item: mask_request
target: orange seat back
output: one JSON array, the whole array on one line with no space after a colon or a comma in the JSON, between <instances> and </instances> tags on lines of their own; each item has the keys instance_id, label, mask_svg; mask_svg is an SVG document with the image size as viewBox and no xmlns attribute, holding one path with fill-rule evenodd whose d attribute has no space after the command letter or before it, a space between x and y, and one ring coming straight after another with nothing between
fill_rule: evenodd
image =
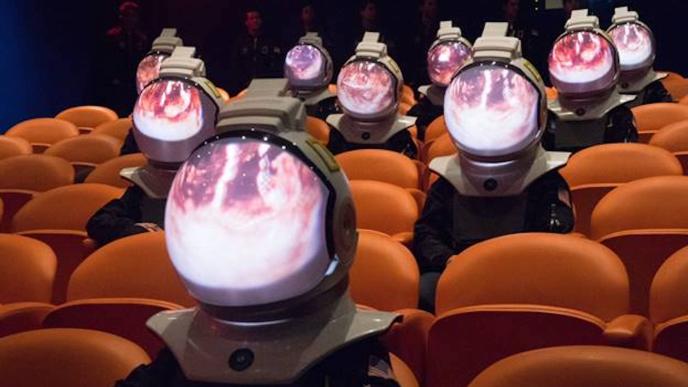
<instances>
[{"instance_id":1,"label":"orange seat back","mask_svg":"<svg viewBox=\"0 0 688 387\"><path fill-rule=\"evenodd\" d=\"M379 310L392 311L405 308L416 308L418 304L419 281L420 273L414 257L408 249L388 236L380 233L360 229L357 248L354 263L350 272L350 292L356 303L366 305ZM379 273L386 273L382 277Z\"/></svg>"},{"instance_id":2,"label":"orange seat back","mask_svg":"<svg viewBox=\"0 0 688 387\"><path fill-rule=\"evenodd\" d=\"M652 103L631 108L636 122L636 126L640 135L648 140L640 142L649 142L651 136L663 127L673 123L688 119L688 106L672 103Z\"/></svg>"},{"instance_id":3,"label":"orange seat back","mask_svg":"<svg viewBox=\"0 0 688 387\"><path fill-rule=\"evenodd\" d=\"M574 387L585 386L614 386L635 387L658 386L688 386L688 365L676 360L647 352L629 349L598 346L567 346L563 347L541 349L518 354L502 360L486 369L471 383L469 387L519 387L542 386Z\"/></svg>"},{"instance_id":4,"label":"orange seat back","mask_svg":"<svg viewBox=\"0 0 688 387\"><path fill-rule=\"evenodd\" d=\"M361 149L342 153L336 156L337 161L344 171L347 177L351 180L372 180L384 182L404 188L420 188L421 180L419 169L415 162L407 157L397 152L377 149Z\"/></svg>"},{"instance_id":5,"label":"orange seat back","mask_svg":"<svg viewBox=\"0 0 688 387\"><path fill-rule=\"evenodd\" d=\"M0 189L10 189L34 191L40 192L67 185L72 184L74 180L74 170L68 162L60 158L52 156L31 154L11 157L0 161Z\"/></svg>"},{"instance_id":6,"label":"orange seat back","mask_svg":"<svg viewBox=\"0 0 688 387\"><path fill-rule=\"evenodd\" d=\"M2 135L0 135L0 160L11 157L21 155L27 155L32 153L32 148L30 143L26 140L20 137L13 137Z\"/></svg>"},{"instance_id":7,"label":"orange seat back","mask_svg":"<svg viewBox=\"0 0 688 387\"><path fill-rule=\"evenodd\" d=\"M0 304L15 302L26 302L30 301L41 302L47 302L51 300L53 284L56 272L57 258L49 246L37 240L13 234L0 234Z\"/></svg>"},{"instance_id":8,"label":"orange seat back","mask_svg":"<svg viewBox=\"0 0 688 387\"><path fill-rule=\"evenodd\" d=\"M55 308L54 305L36 302L18 302L8 304L0 305L0 338L14 334L42 328L42 322L48 313Z\"/></svg>"},{"instance_id":9,"label":"orange seat back","mask_svg":"<svg viewBox=\"0 0 688 387\"><path fill-rule=\"evenodd\" d=\"M0 339L0 378L4 385L18 387L46 386L61 387L114 386L117 381L125 378L134 368L150 362L150 357L139 347L126 339L103 332L75 329L43 329L13 335Z\"/></svg>"},{"instance_id":10,"label":"orange seat back","mask_svg":"<svg viewBox=\"0 0 688 387\"><path fill-rule=\"evenodd\" d=\"M147 320L159 312L182 308L178 305L163 301L139 298L102 298L71 301L61 305L50 311L41 325L46 328L75 328L97 330L113 334L127 339L135 343L145 350L151 357L155 357L164 346L163 341L146 327Z\"/></svg>"},{"instance_id":11,"label":"orange seat back","mask_svg":"<svg viewBox=\"0 0 688 387\"><path fill-rule=\"evenodd\" d=\"M145 157L142 153L135 153L114 158L107 161L95 167L95 168L86 178L84 182L87 183L99 183L121 188L125 188L131 185L127 180L123 179L120 175L121 170L125 168L137 167L145 165L147 161Z\"/></svg>"},{"instance_id":12,"label":"orange seat back","mask_svg":"<svg viewBox=\"0 0 688 387\"><path fill-rule=\"evenodd\" d=\"M117 139L121 142L124 142L133 124L130 118L120 118L120 119L105 122L97 126L90 134L107 135Z\"/></svg>"},{"instance_id":13,"label":"orange seat back","mask_svg":"<svg viewBox=\"0 0 688 387\"><path fill-rule=\"evenodd\" d=\"M4 134L13 137L20 137L30 142L34 148L34 153L39 153L49 146L66 138L75 137L79 135L79 131L76 125L68 121L54 118L37 118L24 121L15 125Z\"/></svg>"},{"instance_id":14,"label":"orange seat back","mask_svg":"<svg viewBox=\"0 0 688 387\"><path fill-rule=\"evenodd\" d=\"M163 232L139 234L117 240L102 247L89 256L74 272L70 280L67 293L67 300L71 301L81 299L123 297L146 298L166 301L184 306L190 306L196 304L178 277L168 255Z\"/></svg>"},{"instance_id":15,"label":"orange seat back","mask_svg":"<svg viewBox=\"0 0 688 387\"><path fill-rule=\"evenodd\" d=\"M688 172L688 120L684 120L666 126L662 128L654 135L650 141L650 145L660 147L673 153L679 160L682 164L684 170L684 174Z\"/></svg>"},{"instance_id":16,"label":"orange seat back","mask_svg":"<svg viewBox=\"0 0 688 387\"><path fill-rule=\"evenodd\" d=\"M71 122L80 128L93 129L106 122L118 120L118 114L107 107L97 106L78 106L76 107L69 108L57 114L55 118L62 119Z\"/></svg>"},{"instance_id":17,"label":"orange seat back","mask_svg":"<svg viewBox=\"0 0 688 387\"><path fill-rule=\"evenodd\" d=\"M119 156L121 144L119 140L107 135L90 134L92 135L80 136L63 140L56 143L44 152L45 154L62 158L73 163L84 163L97 165Z\"/></svg>"},{"instance_id":18,"label":"orange seat back","mask_svg":"<svg viewBox=\"0 0 688 387\"><path fill-rule=\"evenodd\" d=\"M532 304L554 306L582 311L608 321L628 312L629 286L624 265L613 252L601 245L587 239L564 235L544 233L525 233L499 237L477 244L454 257L440 278L437 289L436 310L438 316L453 309L488 304Z\"/></svg>"},{"instance_id":19,"label":"orange seat back","mask_svg":"<svg viewBox=\"0 0 688 387\"><path fill-rule=\"evenodd\" d=\"M318 118L310 116L307 116L306 121L306 130L310 135L321 143L326 145L329 141L330 129L326 122Z\"/></svg>"},{"instance_id":20,"label":"orange seat back","mask_svg":"<svg viewBox=\"0 0 688 387\"><path fill-rule=\"evenodd\" d=\"M668 72L668 76L661 81L663 85L671 95L675 101L681 100L683 98L688 94L688 79L686 79L681 75L674 72Z\"/></svg>"},{"instance_id":21,"label":"orange seat back","mask_svg":"<svg viewBox=\"0 0 688 387\"><path fill-rule=\"evenodd\" d=\"M32 230L53 229L65 230L84 231L86 224L92 215L110 201L121 197L124 190L101 184L77 184L57 188L38 194L15 214L12 223L13 232Z\"/></svg>"},{"instance_id":22,"label":"orange seat back","mask_svg":"<svg viewBox=\"0 0 688 387\"><path fill-rule=\"evenodd\" d=\"M458 152L456 147L452 139L448 134L444 134L437 138L427 147L427 151L425 157L426 164L429 165L434 158L448 156L456 154Z\"/></svg>"},{"instance_id":23,"label":"orange seat back","mask_svg":"<svg viewBox=\"0 0 688 387\"><path fill-rule=\"evenodd\" d=\"M391 184L369 180L352 180L350 184L356 210L357 228L379 231L392 236L399 233L412 232L419 213L418 205L412 194L400 187Z\"/></svg>"},{"instance_id":24,"label":"orange seat back","mask_svg":"<svg viewBox=\"0 0 688 387\"><path fill-rule=\"evenodd\" d=\"M436 139L443 135L448 133L445 120L443 115L438 117L431 122L426 129L425 138L426 142Z\"/></svg>"}]
</instances>

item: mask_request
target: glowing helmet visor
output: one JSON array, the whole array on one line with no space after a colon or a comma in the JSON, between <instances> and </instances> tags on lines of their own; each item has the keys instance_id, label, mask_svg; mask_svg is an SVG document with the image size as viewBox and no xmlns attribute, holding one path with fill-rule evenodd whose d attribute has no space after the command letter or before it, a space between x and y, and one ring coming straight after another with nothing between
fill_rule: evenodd
<instances>
[{"instance_id":1,"label":"glowing helmet visor","mask_svg":"<svg viewBox=\"0 0 688 387\"><path fill-rule=\"evenodd\" d=\"M625 23L614 27L610 31L610 35L617 48L619 55L621 70L627 71L650 67L654 60L654 46L651 32L643 25L636 23Z\"/></svg>"},{"instance_id":2,"label":"glowing helmet visor","mask_svg":"<svg viewBox=\"0 0 688 387\"><path fill-rule=\"evenodd\" d=\"M344 110L351 115L363 118L379 116L394 109L396 102L395 88L397 87L395 78L383 65L370 61L363 60L350 62L341 69L337 82L337 93L338 99Z\"/></svg>"},{"instance_id":3,"label":"glowing helmet visor","mask_svg":"<svg viewBox=\"0 0 688 387\"><path fill-rule=\"evenodd\" d=\"M172 186L166 208L165 223L167 247L173 264L192 295L203 303L220 306L240 306L257 305L281 301L302 295L317 286L323 279L331 262L326 239L326 217L329 192L319 176L301 159L290 152L288 147L246 137L228 137L205 145L193 153L187 162L180 168Z\"/></svg>"},{"instance_id":4,"label":"glowing helmet visor","mask_svg":"<svg viewBox=\"0 0 688 387\"><path fill-rule=\"evenodd\" d=\"M132 115L136 140L143 153L150 159L166 162L179 162L184 161L192 150L206 138L214 133L215 119L217 108L210 98L196 84L183 80L170 78L157 80L144 88L135 105ZM179 148L175 149L172 143L186 143L183 151Z\"/></svg>"},{"instance_id":5,"label":"glowing helmet visor","mask_svg":"<svg viewBox=\"0 0 688 387\"><path fill-rule=\"evenodd\" d=\"M140 94L147 84L159 77L161 62L169 56L165 54L151 54L143 58L137 67L136 80L137 93Z\"/></svg>"},{"instance_id":6,"label":"glowing helmet visor","mask_svg":"<svg viewBox=\"0 0 688 387\"><path fill-rule=\"evenodd\" d=\"M449 41L440 43L432 47L427 54L427 60L428 74L431 81L436 85L442 87L448 86L454 73L471 57L471 49L461 42L455 41Z\"/></svg>"},{"instance_id":7,"label":"glowing helmet visor","mask_svg":"<svg viewBox=\"0 0 688 387\"><path fill-rule=\"evenodd\" d=\"M596 32L588 31L576 31L562 36L555 43L549 57L549 72L552 83L561 93L570 94L595 92L609 89L614 85L616 78L616 62L614 47L606 38Z\"/></svg>"},{"instance_id":8,"label":"glowing helmet visor","mask_svg":"<svg viewBox=\"0 0 688 387\"><path fill-rule=\"evenodd\" d=\"M539 135L540 94L537 88L522 75L509 67L494 65L482 65L470 67L462 71L454 78L445 95L444 108L447 127L454 141L462 151L475 156L492 157L508 155L522 150L531 144Z\"/></svg>"},{"instance_id":9,"label":"glowing helmet visor","mask_svg":"<svg viewBox=\"0 0 688 387\"><path fill-rule=\"evenodd\" d=\"M290 85L297 87L319 87L326 83L327 61L324 54L315 46L308 44L301 44L294 47L287 53L285 61L285 77L289 79Z\"/></svg>"}]
</instances>

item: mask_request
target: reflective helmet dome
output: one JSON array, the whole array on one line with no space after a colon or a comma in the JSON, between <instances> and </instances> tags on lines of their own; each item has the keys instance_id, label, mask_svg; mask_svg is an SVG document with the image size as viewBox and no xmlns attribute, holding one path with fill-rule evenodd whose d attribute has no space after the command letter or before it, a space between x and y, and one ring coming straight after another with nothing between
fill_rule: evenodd
<instances>
[{"instance_id":1,"label":"reflective helmet dome","mask_svg":"<svg viewBox=\"0 0 688 387\"><path fill-rule=\"evenodd\" d=\"M134 127L134 134L140 149L149 160L167 163L180 163L185 160L193 149L205 139L214 134L215 122L218 108L208 95L197 85L189 81L175 78L161 78L144 88L135 105L132 115Z\"/></svg>"},{"instance_id":2,"label":"reflective helmet dome","mask_svg":"<svg viewBox=\"0 0 688 387\"><path fill-rule=\"evenodd\" d=\"M231 135L204 144L195 151L179 170L172 186L166 207L165 224L167 246L173 264L192 296L204 304L219 306L249 306L266 304L290 299L304 294L315 288L324 278L332 260L328 249L327 224L329 189L311 165L285 142L281 144L264 138Z\"/></svg>"},{"instance_id":3,"label":"reflective helmet dome","mask_svg":"<svg viewBox=\"0 0 688 387\"><path fill-rule=\"evenodd\" d=\"M650 30L645 26L639 23L624 23L613 27L609 33L619 53L621 71L629 71L651 67L654 61L655 55L654 39Z\"/></svg>"},{"instance_id":4,"label":"reflective helmet dome","mask_svg":"<svg viewBox=\"0 0 688 387\"><path fill-rule=\"evenodd\" d=\"M440 87L447 87L451 81L453 74L471 57L471 48L458 41L444 41L431 47L427 55L427 60L428 74L431 81L436 85Z\"/></svg>"},{"instance_id":5,"label":"reflective helmet dome","mask_svg":"<svg viewBox=\"0 0 688 387\"><path fill-rule=\"evenodd\" d=\"M162 61L170 56L166 54L156 53L145 56L138 65L136 75L136 79L137 93L140 94L141 92L149 83L158 78Z\"/></svg>"},{"instance_id":6,"label":"reflective helmet dome","mask_svg":"<svg viewBox=\"0 0 688 387\"><path fill-rule=\"evenodd\" d=\"M551 81L561 94L588 94L608 90L615 86L617 77L617 54L612 43L598 32L585 30L581 30L564 34L555 43L549 57L549 70Z\"/></svg>"},{"instance_id":7,"label":"reflective helmet dome","mask_svg":"<svg viewBox=\"0 0 688 387\"><path fill-rule=\"evenodd\" d=\"M380 63L366 60L357 60L349 63L341 69L337 82L337 97L345 112L357 118L373 118L383 116L395 111L398 102L396 93L397 81L389 70Z\"/></svg>"},{"instance_id":8,"label":"reflective helmet dome","mask_svg":"<svg viewBox=\"0 0 688 387\"><path fill-rule=\"evenodd\" d=\"M326 86L331 80L332 74L331 61L327 55L314 45L304 43L293 47L286 55L284 70L285 77L289 79L289 84L294 87L311 88L318 88Z\"/></svg>"},{"instance_id":9,"label":"reflective helmet dome","mask_svg":"<svg viewBox=\"0 0 688 387\"><path fill-rule=\"evenodd\" d=\"M509 155L523 150L539 139L542 134L540 129L541 97L539 89L522 74L510 66L494 64L484 64L465 67L455 76L446 92L444 104L445 118L449 133L460 150L470 155L482 157L496 157Z\"/></svg>"}]
</instances>

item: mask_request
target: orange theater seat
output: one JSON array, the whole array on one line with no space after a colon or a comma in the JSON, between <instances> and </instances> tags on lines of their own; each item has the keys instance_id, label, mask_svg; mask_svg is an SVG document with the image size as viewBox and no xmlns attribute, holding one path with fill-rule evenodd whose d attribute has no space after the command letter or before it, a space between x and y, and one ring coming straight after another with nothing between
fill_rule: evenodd
<instances>
[{"instance_id":1,"label":"orange theater seat","mask_svg":"<svg viewBox=\"0 0 688 387\"><path fill-rule=\"evenodd\" d=\"M352 180L350 185L356 210L357 228L378 231L391 236L396 240L408 245L413 239L413 229L420 212L418 202L410 192L400 187L391 184L369 180Z\"/></svg>"},{"instance_id":2,"label":"orange theater seat","mask_svg":"<svg viewBox=\"0 0 688 387\"><path fill-rule=\"evenodd\" d=\"M137 298L101 298L71 301L54 308L45 318L42 324L44 328L76 328L103 331L125 338L135 343L145 350L151 357L155 357L164 346L164 344L159 337L151 332L146 326L147 319L162 311L180 309L181 306L171 303L157 300Z\"/></svg>"},{"instance_id":3,"label":"orange theater seat","mask_svg":"<svg viewBox=\"0 0 688 387\"><path fill-rule=\"evenodd\" d=\"M48 313L55 308L52 304L36 302L18 302L0 305L0 338L18 333L42 328L42 322Z\"/></svg>"},{"instance_id":4,"label":"orange theater seat","mask_svg":"<svg viewBox=\"0 0 688 387\"><path fill-rule=\"evenodd\" d=\"M120 197L123 191L117 188L100 184L77 184L58 188L38 194L18 211L12 220L12 230L16 233L43 241L51 247L58 257L58 268L53 293L53 302L58 303L63 301L67 282L72 272L81 261L92 252L94 247L86 243L87 237L85 226L89 218L99 209L112 200Z\"/></svg>"},{"instance_id":5,"label":"orange theater seat","mask_svg":"<svg viewBox=\"0 0 688 387\"><path fill-rule=\"evenodd\" d=\"M91 133L92 134L107 135L117 139L121 142L124 142L132 126L131 118L122 118L112 121L108 121L97 126Z\"/></svg>"},{"instance_id":6,"label":"orange theater seat","mask_svg":"<svg viewBox=\"0 0 688 387\"><path fill-rule=\"evenodd\" d=\"M682 98L681 99L679 102L681 105L688 105L688 96L686 96Z\"/></svg>"},{"instance_id":7,"label":"orange theater seat","mask_svg":"<svg viewBox=\"0 0 688 387\"><path fill-rule=\"evenodd\" d=\"M306 130L313 138L317 140L324 145L327 145L329 141L330 129L327 123L320 119L315 117L307 116L306 119Z\"/></svg>"},{"instance_id":8,"label":"orange theater seat","mask_svg":"<svg viewBox=\"0 0 688 387\"><path fill-rule=\"evenodd\" d=\"M682 165L684 170L684 174L688 174L688 120L684 120L666 126L660 129L650 140L650 145L660 147L673 153L678 158Z\"/></svg>"},{"instance_id":9,"label":"orange theater seat","mask_svg":"<svg viewBox=\"0 0 688 387\"><path fill-rule=\"evenodd\" d=\"M142 153L136 153L114 158L103 163L97 166L89 173L84 182L87 183L99 183L121 188L127 188L132 184L127 181L120 176L121 169L146 165L147 160Z\"/></svg>"},{"instance_id":10,"label":"orange theater seat","mask_svg":"<svg viewBox=\"0 0 688 387\"><path fill-rule=\"evenodd\" d=\"M448 134L444 134L434 140L426 145L425 160L426 164L430 164L434 158L454 155L457 153L457 149L452 139Z\"/></svg>"},{"instance_id":11,"label":"orange theater seat","mask_svg":"<svg viewBox=\"0 0 688 387\"><path fill-rule=\"evenodd\" d=\"M62 119L71 122L77 126L81 133L88 133L98 126L106 122L118 120L118 116L116 112L108 108L100 106L80 106L69 108L57 114L55 118Z\"/></svg>"},{"instance_id":12,"label":"orange theater seat","mask_svg":"<svg viewBox=\"0 0 688 387\"><path fill-rule=\"evenodd\" d=\"M404 361L392 354L390 355L391 366L395 376L396 380L400 387L419 387L419 384L415 376L412 371L404 362Z\"/></svg>"},{"instance_id":13,"label":"orange theater seat","mask_svg":"<svg viewBox=\"0 0 688 387\"><path fill-rule=\"evenodd\" d=\"M116 381L123 379L137 366L150 363L150 358L143 349L126 339L102 332L78 329L43 329L0 338L0 379L3 385L15 387L35 387L40 386L63 387L113 387Z\"/></svg>"},{"instance_id":14,"label":"orange theater seat","mask_svg":"<svg viewBox=\"0 0 688 387\"><path fill-rule=\"evenodd\" d=\"M448 133L445 120L443 115L433 120L427 127L425 137L425 141L428 142L440 137L441 136Z\"/></svg>"},{"instance_id":15,"label":"orange theater seat","mask_svg":"<svg viewBox=\"0 0 688 387\"><path fill-rule=\"evenodd\" d=\"M350 272L350 292L356 303L365 305L379 310L392 311L407 308L416 308L418 304L419 280L420 274L415 258L407 248L387 235L373 231L365 230L360 230L355 260Z\"/></svg>"},{"instance_id":16,"label":"orange theater seat","mask_svg":"<svg viewBox=\"0 0 688 387\"><path fill-rule=\"evenodd\" d=\"M11 220L15 213L37 193L74 183L74 171L71 165L66 161L57 157L31 154L11 157L0 161L0 196L4 204L4 213L0 227L0 231L5 232L9 231Z\"/></svg>"},{"instance_id":17,"label":"orange theater seat","mask_svg":"<svg viewBox=\"0 0 688 387\"><path fill-rule=\"evenodd\" d=\"M195 305L195 301L187 292L173 267L167 252L163 232L139 234L117 240L102 247L89 256L74 272L69 283L67 299L71 301L83 299L123 297L142 298L161 300L184 306L190 306Z\"/></svg>"},{"instance_id":18,"label":"orange theater seat","mask_svg":"<svg viewBox=\"0 0 688 387\"><path fill-rule=\"evenodd\" d=\"M650 284L654 275L666 258L682 247L688 245L688 176L668 176L647 178L628 183L612 191L601 200L593 211L591 219L591 238L598 241L613 250L623 261L628 272L631 286L631 308L634 313L647 315Z\"/></svg>"},{"instance_id":19,"label":"orange theater seat","mask_svg":"<svg viewBox=\"0 0 688 387\"><path fill-rule=\"evenodd\" d=\"M76 175L82 177L81 182L86 174L95 168L95 166L111 159L118 157L120 153L121 143L119 140L107 135L102 135L93 134L86 136L80 136L63 140L55 144L46 150L45 154L62 158L70 162L75 167Z\"/></svg>"},{"instance_id":20,"label":"orange theater seat","mask_svg":"<svg viewBox=\"0 0 688 387\"><path fill-rule=\"evenodd\" d=\"M627 349L598 346L567 346L563 347L540 349L515 355L500 361L484 371L471 383L469 387L576 387L585 386L608 387L617 386L632 387L665 386L684 387L688 386L688 365L670 358L642 351Z\"/></svg>"},{"instance_id":21,"label":"orange theater seat","mask_svg":"<svg viewBox=\"0 0 688 387\"><path fill-rule=\"evenodd\" d=\"M576 211L575 231L589 236L590 218L593 209L600 199L613 189L624 183L648 177L658 176L683 175L683 170L679 160L669 152L649 145L624 143L625 144L605 144L591 147L583 150L573 155L566 166L560 172L570 186L572 199Z\"/></svg>"},{"instance_id":22,"label":"orange theater seat","mask_svg":"<svg viewBox=\"0 0 688 387\"><path fill-rule=\"evenodd\" d=\"M654 351L669 356L688 362L688 283L686 279L688 275L688 248L683 248L675 253L665 261L656 274L651 285L650 296L650 318L655 325Z\"/></svg>"},{"instance_id":23,"label":"orange theater seat","mask_svg":"<svg viewBox=\"0 0 688 387\"><path fill-rule=\"evenodd\" d=\"M384 182L408 189L418 189L423 187L423 179L422 172L424 168L420 162L411 159L397 152L378 149L361 149L345 152L340 154L335 157L337 161L344 171L348 179L353 180L372 180Z\"/></svg>"},{"instance_id":24,"label":"orange theater seat","mask_svg":"<svg viewBox=\"0 0 688 387\"><path fill-rule=\"evenodd\" d=\"M436 299L437 318L429 333L426 386L432 387L465 386L481 371L496 361L516 353L538 348L563 345L594 345L606 343L648 349L651 326L645 317L628 315L628 279L622 263L612 251L590 240L565 235L542 233L527 233L504 236L477 244L453 258L439 280Z\"/></svg>"},{"instance_id":25,"label":"orange theater seat","mask_svg":"<svg viewBox=\"0 0 688 387\"><path fill-rule=\"evenodd\" d=\"M639 134L639 142L644 143L648 143L653 135L662 128L670 124L688 119L688 106L672 103L653 103L632 108L633 113Z\"/></svg>"},{"instance_id":26,"label":"orange theater seat","mask_svg":"<svg viewBox=\"0 0 688 387\"><path fill-rule=\"evenodd\" d=\"M38 302L50 302L52 295L52 291L57 265L57 258L49 246L37 240L13 234L0 234L0 304L31 301Z\"/></svg>"},{"instance_id":27,"label":"orange theater seat","mask_svg":"<svg viewBox=\"0 0 688 387\"><path fill-rule=\"evenodd\" d=\"M59 119L49 118L37 118L24 121L15 125L5 133L6 136L23 138L31 143L34 153L41 153L53 144L64 139L79 136L79 129L71 122Z\"/></svg>"},{"instance_id":28,"label":"orange theater seat","mask_svg":"<svg viewBox=\"0 0 688 387\"><path fill-rule=\"evenodd\" d=\"M668 76L661 81L664 86L671 95L673 97L674 101L678 101L685 97L688 93L688 79L686 79L681 75L677 73L673 72L668 72Z\"/></svg>"},{"instance_id":29,"label":"orange theater seat","mask_svg":"<svg viewBox=\"0 0 688 387\"><path fill-rule=\"evenodd\" d=\"M416 104L415 96L412 88L405 84L403 86L402 84L401 101L402 101L412 106Z\"/></svg>"},{"instance_id":30,"label":"orange theater seat","mask_svg":"<svg viewBox=\"0 0 688 387\"><path fill-rule=\"evenodd\" d=\"M32 153L32 148L30 143L26 140L20 137L13 137L2 135L0 135L0 160L10 157L21 155L27 155Z\"/></svg>"}]
</instances>

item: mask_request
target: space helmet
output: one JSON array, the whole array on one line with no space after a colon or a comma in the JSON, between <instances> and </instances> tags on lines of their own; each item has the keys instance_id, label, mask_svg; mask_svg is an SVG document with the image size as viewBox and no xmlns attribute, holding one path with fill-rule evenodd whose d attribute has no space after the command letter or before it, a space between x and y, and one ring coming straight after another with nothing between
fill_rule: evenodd
<instances>
[{"instance_id":1,"label":"space helmet","mask_svg":"<svg viewBox=\"0 0 688 387\"><path fill-rule=\"evenodd\" d=\"M433 84L439 87L444 88L448 86L454 73L469 59L472 53L472 46L466 39L462 37L461 29L453 26L451 21L442 21L435 40L427 52L427 66L429 78Z\"/></svg>"},{"instance_id":2,"label":"space helmet","mask_svg":"<svg viewBox=\"0 0 688 387\"><path fill-rule=\"evenodd\" d=\"M161 33L154 41L151 49L139 63L137 67L136 76L136 86L138 94L152 81L158 78L163 60L169 57L176 47L184 45L182 39L176 36L177 30L173 28L164 28Z\"/></svg>"},{"instance_id":3,"label":"space helmet","mask_svg":"<svg viewBox=\"0 0 688 387\"><path fill-rule=\"evenodd\" d=\"M638 12L629 11L627 7L616 8L615 13L612 19L612 24L607 31L611 37L619 53L620 69L622 77L632 74L640 77L652 68L655 58L655 49L656 49L654 36L650 28L639 20Z\"/></svg>"},{"instance_id":4,"label":"space helmet","mask_svg":"<svg viewBox=\"0 0 688 387\"><path fill-rule=\"evenodd\" d=\"M333 63L329 53L324 47L321 39L317 33L308 33L300 39L298 45L294 46L286 55L284 67L284 75L289 81L290 86L294 89L308 91L321 89L327 87L331 81L333 76Z\"/></svg>"}]
</instances>

